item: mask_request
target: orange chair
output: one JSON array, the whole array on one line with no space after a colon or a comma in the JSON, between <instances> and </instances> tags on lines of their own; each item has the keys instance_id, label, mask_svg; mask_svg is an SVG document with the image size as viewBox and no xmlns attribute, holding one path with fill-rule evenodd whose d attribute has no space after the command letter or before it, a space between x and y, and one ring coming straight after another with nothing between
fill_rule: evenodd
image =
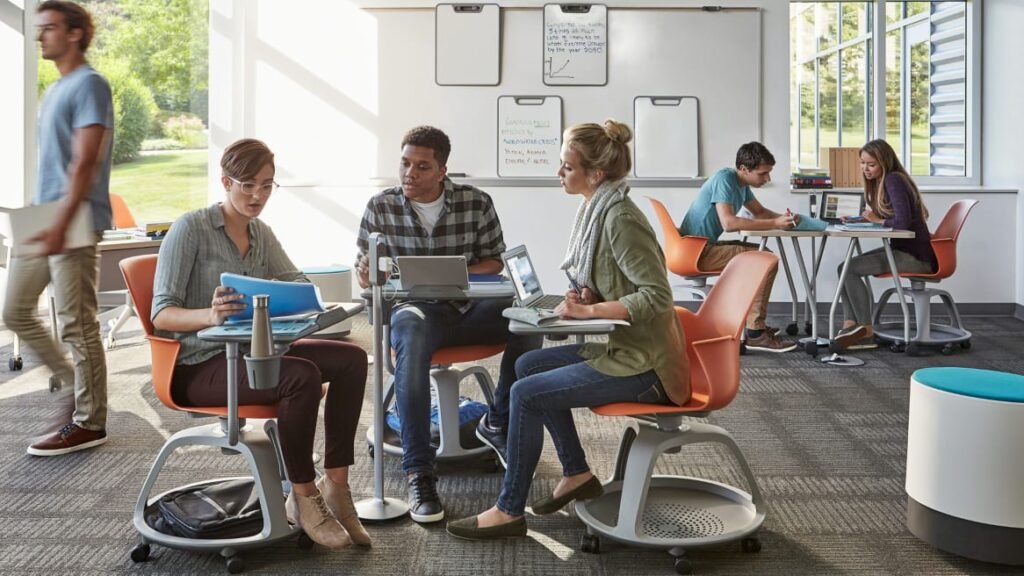
<instances>
[{"instance_id":1,"label":"orange chair","mask_svg":"<svg viewBox=\"0 0 1024 576\"><path fill-rule=\"evenodd\" d=\"M101 319L105 319L109 328L104 343L107 350L113 348L117 333L136 312L127 291L117 290L119 291L104 292L103 294L123 294L124 303L104 312ZM117 229L128 229L135 228L137 224L125 200L119 195L111 193L110 198L112 210L113 225ZM109 318L116 313L116 318Z\"/></svg>"},{"instance_id":2,"label":"orange chair","mask_svg":"<svg viewBox=\"0 0 1024 576\"><path fill-rule=\"evenodd\" d=\"M176 404L171 391L171 383L180 347L180 341L156 336L150 317L157 255L143 255L123 259L119 264L151 349L153 386L158 399L169 408L196 416L218 416L219 423L188 428L173 434L164 444L157 456L145 481L134 510L133 523L140 536L140 542L131 552L132 561L139 562L148 559L151 543L186 550L218 552L226 559L228 570L234 574L242 569L241 559L237 555L238 550L255 547L298 534L300 529L289 524L285 514L282 480L285 476L281 458L276 425L277 406L259 405L186 407ZM260 534L246 537L211 539L193 539L165 534L156 530L146 522L146 508L168 492L150 497L152 489L168 457L178 448L195 445L210 446L242 454L250 469L260 501L263 517L263 527ZM192 485L212 484L225 478L198 482ZM246 425L245 419L259 419L259 425Z\"/></svg>"},{"instance_id":3,"label":"orange chair","mask_svg":"<svg viewBox=\"0 0 1024 576\"><path fill-rule=\"evenodd\" d=\"M904 295L912 299L915 316L915 331L905 349L907 355L917 355L921 346L940 346L943 354L953 353L954 344L959 344L962 349L969 349L972 333L963 328L961 317L952 296L946 291L935 288L927 288L925 283L936 283L953 275L957 264L957 243L959 235L969 214L978 201L973 199L962 199L952 205L931 237L931 245L938 262L937 270L933 273L900 273L900 277L910 280L910 287L903 286ZM898 352L898 343L904 339L903 322L880 322L881 314L888 301L895 292L895 286L883 291L874 310L872 321L875 337L892 342ZM931 319L930 300L938 296L947 308L950 324L934 324ZM892 274L881 274L876 278L891 278Z\"/></svg>"},{"instance_id":4,"label":"orange chair","mask_svg":"<svg viewBox=\"0 0 1024 576\"><path fill-rule=\"evenodd\" d=\"M504 343L492 345L473 345L448 347L437 350L431 357L430 379L436 398L438 414L439 442L434 454L437 460L451 460L492 454L491 448L481 444L469 429L466 435L460 434L459 416L460 382L470 376L474 376L488 405L493 404L494 385L487 369L481 366L472 366L461 370L454 368L455 364L480 361L502 353L506 347ZM386 454L401 455L404 449L399 445L400 438L396 432L385 435L383 449ZM392 375L386 384L382 414L387 412L394 398L394 379ZM368 449L373 457L373 426L367 428ZM388 369L393 375L394 369L389 361ZM385 341L390 342L389 336L385 333ZM386 426L386 432L391 430Z\"/></svg>"},{"instance_id":5,"label":"orange chair","mask_svg":"<svg viewBox=\"0 0 1024 576\"><path fill-rule=\"evenodd\" d=\"M674 286L683 289L699 300L705 300L711 287L706 280L721 274L722 270L703 270L699 268L698 263L701 253L708 241L704 236L681 236L676 224L663 204L654 198L648 197L660 223L664 239L663 246L668 270L677 275L681 276L691 283Z\"/></svg>"},{"instance_id":6,"label":"orange chair","mask_svg":"<svg viewBox=\"0 0 1024 576\"><path fill-rule=\"evenodd\" d=\"M599 552L601 537L628 544L671 549L678 573L690 573L685 549L741 539L743 551L758 551L761 545L755 534L765 519L764 503L755 478L733 437L721 427L693 420L683 421L683 417L702 418L728 405L738 393L740 382L739 338L755 296L765 277L778 261L778 256L765 252L747 252L730 261L697 313L676 306L676 312L686 337L692 395L684 406L624 402L604 405L591 409L600 416L631 416L621 439L613 475L604 485L604 496L575 504L576 514L588 528L581 545L584 552ZM751 493L712 480L675 476L653 476L654 467L661 454L677 452L684 445L715 441L727 447L738 463Z\"/></svg>"}]
</instances>

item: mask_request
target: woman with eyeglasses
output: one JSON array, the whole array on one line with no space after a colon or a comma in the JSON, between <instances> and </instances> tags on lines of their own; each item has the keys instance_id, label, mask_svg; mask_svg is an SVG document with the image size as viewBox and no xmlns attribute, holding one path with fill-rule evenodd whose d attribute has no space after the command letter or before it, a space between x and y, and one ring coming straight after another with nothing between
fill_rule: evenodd
<instances>
[{"instance_id":1,"label":"woman with eyeglasses","mask_svg":"<svg viewBox=\"0 0 1024 576\"><path fill-rule=\"evenodd\" d=\"M154 283L152 321L159 335L180 340L181 347L172 383L173 400L183 406L218 406L227 404L225 353L221 344L199 340L197 331L220 323L245 308L241 295L219 284L220 273L227 272L259 278L287 281L309 281L293 264L269 227L258 218L276 186L274 155L262 141L246 138L228 146L221 160L224 199L206 208L190 212L174 222L160 249ZM363 399L368 360L364 349L350 343L322 340L300 340L294 343L282 359L278 387L260 390L250 388L244 365L239 358L238 404L276 405L281 448L288 477L293 486L286 507L290 521L298 523L312 540L328 547L370 544L370 538L357 517L348 484L348 468L354 461L354 440ZM317 482L312 459L321 388L323 382L329 383L324 414L326 476Z\"/></svg>"}]
</instances>

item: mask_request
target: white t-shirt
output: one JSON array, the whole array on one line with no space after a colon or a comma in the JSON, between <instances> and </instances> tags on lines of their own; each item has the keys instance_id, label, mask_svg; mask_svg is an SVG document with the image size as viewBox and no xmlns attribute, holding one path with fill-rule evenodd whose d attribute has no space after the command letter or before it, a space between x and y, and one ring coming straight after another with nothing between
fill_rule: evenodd
<instances>
[{"instance_id":1,"label":"white t-shirt","mask_svg":"<svg viewBox=\"0 0 1024 576\"><path fill-rule=\"evenodd\" d=\"M445 194L443 192L436 200L428 203L422 203L411 200L411 205L418 216L422 225L428 232L432 231L440 216L444 205Z\"/></svg>"}]
</instances>

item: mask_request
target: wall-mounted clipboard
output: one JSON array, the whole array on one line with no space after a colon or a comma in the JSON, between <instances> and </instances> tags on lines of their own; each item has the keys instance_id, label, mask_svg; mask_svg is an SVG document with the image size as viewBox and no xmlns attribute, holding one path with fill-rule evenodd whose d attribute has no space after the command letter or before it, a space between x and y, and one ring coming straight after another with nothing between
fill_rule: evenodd
<instances>
[{"instance_id":1,"label":"wall-mounted clipboard","mask_svg":"<svg viewBox=\"0 0 1024 576\"><path fill-rule=\"evenodd\" d=\"M546 85L606 85L608 73L608 39L607 6L600 4L545 4L543 14L544 49L543 54L543 80Z\"/></svg>"},{"instance_id":2,"label":"wall-mounted clipboard","mask_svg":"<svg viewBox=\"0 0 1024 576\"><path fill-rule=\"evenodd\" d=\"M498 101L497 137L497 173L499 177L551 177L556 175L560 161L562 122L562 98L557 96L499 96Z\"/></svg>"},{"instance_id":3,"label":"wall-mounted clipboard","mask_svg":"<svg viewBox=\"0 0 1024 576\"><path fill-rule=\"evenodd\" d=\"M634 98L634 124L635 132L634 155L634 171L637 178L697 177L699 170L700 148L698 98L690 96L639 96Z\"/></svg>"},{"instance_id":4,"label":"wall-mounted clipboard","mask_svg":"<svg viewBox=\"0 0 1024 576\"><path fill-rule=\"evenodd\" d=\"M435 8L435 82L439 85L478 85L492 86L500 84L500 7L496 4L438 4Z\"/></svg>"}]
</instances>

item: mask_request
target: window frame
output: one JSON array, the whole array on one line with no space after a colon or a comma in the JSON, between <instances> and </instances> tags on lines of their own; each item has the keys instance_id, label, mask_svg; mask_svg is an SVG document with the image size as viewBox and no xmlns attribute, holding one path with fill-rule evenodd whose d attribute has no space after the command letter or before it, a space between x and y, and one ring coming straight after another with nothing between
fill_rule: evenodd
<instances>
[{"instance_id":1,"label":"window frame","mask_svg":"<svg viewBox=\"0 0 1024 576\"><path fill-rule=\"evenodd\" d=\"M901 18L892 24L886 22L886 4L903 4L905 0L853 0L866 2L867 12L872 12L872 19L865 32L847 41L842 41L821 51L815 45L815 52L802 59L791 54L790 75L800 74L798 68L809 62L814 61L815 127L815 156L820 155L820 124L818 100L820 96L820 60L856 44L865 43L869 78L866 97L871 104L870 117L865 129L867 139L886 137L886 120L887 98L885 90L886 33L900 29L901 55L908 28L928 19L927 13ZM983 0L964 0L966 44L965 81L965 174L961 176L914 175L918 184L928 186L981 186L981 160L981 14ZM798 92L789 96L797 102L789 109L797 115L789 120L795 122L797 142L790 142L791 156L797 161L792 170L797 170L801 156L801 85L798 78L792 83ZM837 137L841 146L842 106L842 54L837 65L840 71L837 81ZM904 158L904 148L909 148L910 131L907 125L906 146L902 135L898 148ZM841 0L791 0L790 3L837 3ZM794 34L793 17L787 18L790 34ZM903 67L910 65L901 59L901 82L905 81ZM909 110L901 102L901 114L909 114ZM912 159L908 157L904 163L909 167ZM842 10L836 10L840 18L840 28ZM843 31L839 28L838 33L841 40Z\"/></svg>"}]
</instances>

